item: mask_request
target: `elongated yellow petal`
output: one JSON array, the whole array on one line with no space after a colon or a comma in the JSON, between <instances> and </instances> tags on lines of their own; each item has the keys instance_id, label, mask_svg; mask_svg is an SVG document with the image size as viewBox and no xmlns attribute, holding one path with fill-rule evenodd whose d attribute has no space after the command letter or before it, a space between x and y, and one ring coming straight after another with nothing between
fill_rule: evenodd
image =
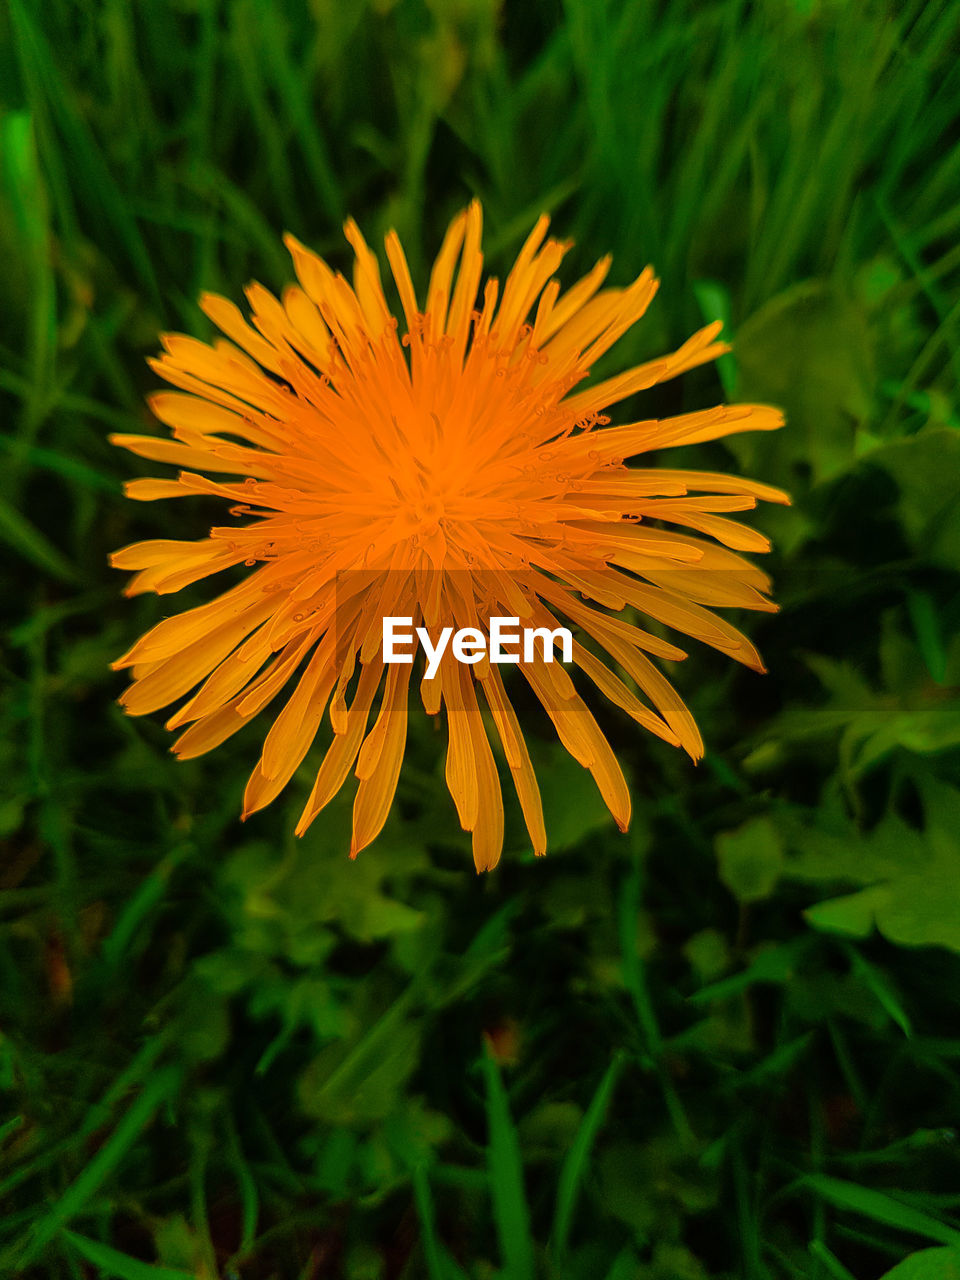
<instances>
[{"instance_id":1,"label":"elongated yellow petal","mask_svg":"<svg viewBox=\"0 0 960 1280\"><path fill-rule=\"evenodd\" d=\"M406 739L410 666L394 665L389 669L385 684L382 705L376 724L360 750L356 772L360 782L355 799L353 815L353 836L349 856L354 857L374 840L384 825L397 787Z\"/></svg>"}]
</instances>

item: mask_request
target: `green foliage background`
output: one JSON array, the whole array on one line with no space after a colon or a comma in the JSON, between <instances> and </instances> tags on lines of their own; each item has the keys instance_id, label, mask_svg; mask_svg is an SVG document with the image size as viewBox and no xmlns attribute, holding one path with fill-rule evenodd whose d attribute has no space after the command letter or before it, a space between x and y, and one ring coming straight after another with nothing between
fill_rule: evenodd
<instances>
[{"instance_id":1,"label":"green foliage background","mask_svg":"<svg viewBox=\"0 0 960 1280\"><path fill-rule=\"evenodd\" d=\"M850 0L150 0L8 0L0 12L0 532L5 587L0 795L0 1272L33 1277L564 1280L942 1280L960 1275L960 626L960 247L960 11L956 3ZM106 553L139 537L201 537L212 518L205 503L131 504L119 486L138 464L106 445L108 430L151 430L142 397L156 382L144 363L164 329L208 333L194 299L203 288L236 296L251 276L276 289L292 277L279 235L288 228L344 268L343 217L354 214L372 243L395 225L421 284L449 217L475 193L484 200L489 268L501 273L542 208L577 242L564 279L611 249L618 283L653 261L664 285L648 317L615 353L618 365L677 345L704 317L725 319L736 353L642 403L648 416L742 395L785 407L786 431L672 454L669 464L734 467L794 492L795 507L761 511L782 613L745 621L771 669L764 678L698 654L674 674L706 733L708 756L698 769L611 711L604 718L635 789L635 825L618 836L584 774L529 720L553 843L535 864L514 813L501 868L478 881L443 784L440 738L418 719L395 813L381 840L353 865L345 858L349 796L295 841L309 766L282 800L242 828L236 814L261 727L205 759L175 765L159 717L131 722L113 702L123 685L107 664L165 610L155 597L124 601Z\"/></svg>"}]
</instances>

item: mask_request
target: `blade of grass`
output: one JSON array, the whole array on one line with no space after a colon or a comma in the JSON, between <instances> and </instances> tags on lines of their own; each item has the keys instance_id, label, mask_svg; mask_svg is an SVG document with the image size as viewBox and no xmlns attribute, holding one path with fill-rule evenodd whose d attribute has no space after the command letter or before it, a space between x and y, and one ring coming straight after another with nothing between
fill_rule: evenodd
<instances>
[{"instance_id":1,"label":"blade of grass","mask_svg":"<svg viewBox=\"0 0 960 1280\"><path fill-rule=\"evenodd\" d=\"M417 1164L412 1171L412 1179L416 1206L420 1222L424 1254L429 1280L445 1280L438 1249L433 1202L425 1168L422 1164Z\"/></svg>"},{"instance_id":2,"label":"blade of grass","mask_svg":"<svg viewBox=\"0 0 960 1280\"><path fill-rule=\"evenodd\" d=\"M56 292L51 261L49 220L46 193L40 170L32 119L27 111L11 113L0 122L0 176L3 190L14 213L19 248L29 272L30 296L27 393L24 398L21 432L13 443L12 473L18 472L24 461L22 451L29 447L43 417L48 388L51 381L56 341ZM4 476L9 492L15 488L15 473Z\"/></svg>"},{"instance_id":3,"label":"blade of grass","mask_svg":"<svg viewBox=\"0 0 960 1280\"><path fill-rule=\"evenodd\" d=\"M138 935L143 943L148 940L149 935L142 927L146 917L163 896L172 873L193 851L192 844L181 844L166 855L141 884L122 910L102 947L102 955L109 969L115 972L128 950L134 936Z\"/></svg>"},{"instance_id":4,"label":"blade of grass","mask_svg":"<svg viewBox=\"0 0 960 1280\"><path fill-rule=\"evenodd\" d=\"M253 120L257 136L262 142L264 159L278 206L287 225L295 225L297 207L287 159L289 147L286 132L273 107L265 78L260 35L257 19L259 7L248 0L241 0L229 8L234 69Z\"/></svg>"},{"instance_id":5,"label":"blade of grass","mask_svg":"<svg viewBox=\"0 0 960 1280\"><path fill-rule=\"evenodd\" d=\"M167 1045L168 1037L162 1034L156 1034L147 1039L124 1070L119 1075L98 1103L89 1108L78 1135L82 1139L86 1138L107 1122L111 1109L127 1092L134 1085L147 1076Z\"/></svg>"},{"instance_id":6,"label":"blade of grass","mask_svg":"<svg viewBox=\"0 0 960 1280\"><path fill-rule=\"evenodd\" d=\"M880 1191L825 1175L812 1175L802 1178L796 1186L810 1190L837 1208L851 1211L874 1221L910 1234L922 1236L946 1245L960 1246L960 1231Z\"/></svg>"},{"instance_id":7,"label":"blade of grass","mask_svg":"<svg viewBox=\"0 0 960 1280\"><path fill-rule=\"evenodd\" d=\"M63 1236L85 1261L96 1267L101 1277L114 1277L118 1280L196 1280L195 1273L147 1263L122 1253L111 1247L69 1230L64 1230Z\"/></svg>"},{"instance_id":8,"label":"blade of grass","mask_svg":"<svg viewBox=\"0 0 960 1280\"><path fill-rule=\"evenodd\" d=\"M530 1227L519 1141L510 1113L507 1096L498 1066L489 1044L485 1039L482 1063L486 1086L488 1133L487 1161L494 1217L506 1272L510 1280L535 1280L534 1250Z\"/></svg>"},{"instance_id":9,"label":"blade of grass","mask_svg":"<svg viewBox=\"0 0 960 1280\"><path fill-rule=\"evenodd\" d=\"M128 431L138 424L138 419L125 412L120 411L92 398L63 391L58 387L48 388L48 411L59 409L85 417L89 417L122 431ZM6 390L23 399L29 395L30 385L27 379L14 373L9 369L0 369L0 390Z\"/></svg>"},{"instance_id":10,"label":"blade of grass","mask_svg":"<svg viewBox=\"0 0 960 1280\"><path fill-rule=\"evenodd\" d=\"M324 137L317 124L318 117L310 98L307 80L302 71L294 65L282 38L282 29L275 20L263 21L264 16L270 17L269 11L259 11L261 48L272 75L274 89L285 106L287 116L294 127L296 139L304 158L308 174L319 195L326 214L335 223L343 222L345 214L343 200Z\"/></svg>"},{"instance_id":11,"label":"blade of grass","mask_svg":"<svg viewBox=\"0 0 960 1280\"><path fill-rule=\"evenodd\" d=\"M658 1077L666 1106L675 1131L682 1144L688 1147L694 1144L694 1135L681 1101L663 1063L662 1054L662 1040L645 980L644 966L637 946L636 929L640 906L640 861L635 859L632 871L626 878L619 902L619 931L624 983L632 998L646 1054Z\"/></svg>"},{"instance_id":12,"label":"blade of grass","mask_svg":"<svg viewBox=\"0 0 960 1280\"><path fill-rule=\"evenodd\" d=\"M63 554L51 543L47 537L16 509L0 498L0 540L37 568L64 583L75 584L81 581L78 572Z\"/></svg>"},{"instance_id":13,"label":"blade of grass","mask_svg":"<svg viewBox=\"0 0 960 1280\"><path fill-rule=\"evenodd\" d=\"M182 181L189 191L216 203L232 223L238 237L256 251L268 274L277 284L289 281L292 271L289 259L276 232L247 194L216 167L198 163L188 174L182 175ZM229 226L221 234L222 238L235 233Z\"/></svg>"},{"instance_id":14,"label":"blade of grass","mask_svg":"<svg viewBox=\"0 0 960 1280\"><path fill-rule=\"evenodd\" d=\"M206 1184L208 1164L211 1146L211 1136L209 1128L209 1118L205 1118L195 1130L192 1136L192 1150L189 1166L191 1221L195 1231L201 1274L215 1276L217 1271L216 1256L211 1236L207 1200Z\"/></svg>"},{"instance_id":15,"label":"blade of grass","mask_svg":"<svg viewBox=\"0 0 960 1280\"><path fill-rule=\"evenodd\" d=\"M235 1176L240 1193L241 1207L241 1238L235 1257L238 1259L249 1252L255 1239L259 1216L259 1191L242 1148L234 1117L229 1115L227 1125L229 1162Z\"/></svg>"},{"instance_id":16,"label":"blade of grass","mask_svg":"<svg viewBox=\"0 0 960 1280\"><path fill-rule=\"evenodd\" d=\"M727 1087L732 1090L759 1084L767 1081L785 1078L792 1069L815 1041L815 1033L811 1031L802 1034L779 1046L747 1071L732 1076Z\"/></svg>"},{"instance_id":17,"label":"blade of grass","mask_svg":"<svg viewBox=\"0 0 960 1280\"><path fill-rule=\"evenodd\" d=\"M47 632L63 623L67 619L86 613L94 613L115 600L116 592L108 587L83 593L53 604L35 607L24 621L9 630L7 637L9 644L15 648L30 646L43 637Z\"/></svg>"},{"instance_id":18,"label":"blade of grass","mask_svg":"<svg viewBox=\"0 0 960 1280\"><path fill-rule=\"evenodd\" d=\"M767 1280L770 1274L762 1259L762 1236L758 1203L758 1189L759 1177L753 1151L749 1156L745 1153L743 1142L738 1140L732 1150L732 1170L735 1193L740 1246L743 1265L743 1275L751 1280Z\"/></svg>"},{"instance_id":19,"label":"blade of grass","mask_svg":"<svg viewBox=\"0 0 960 1280\"><path fill-rule=\"evenodd\" d=\"M72 188L76 202L85 204L92 227L101 222L109 228L155 307L162 311L160 292L149 254L128 205L105 160L95 138L66 88L61 67L46 40L20 0L10 0L10 11L17 37L14 44L18 54L24 79L32 88L33 95L44 102L55 121L65 155L63 169L73 177Z\"/></svg>"},{"instance_id":20,"label":"blade of grass","mask_svg":"<svg viewBox=\"0 0 960 1280\"><path fill-rule=\"evenodd\" d=\"M876 196L877 211L896 248L917 281L941 322L947 318L950 310L947 300L931 277L913 246L910 239L894 218L882 197ZM948 348L955 375L960 375L960 348L954 342Z\"/></svg>"},{"instance_id":21,"label":"blade of grass","mask_svg":"<svg viewBox=\"0 0 960 1280\"><path fill-rule=\"evenodd\" d=\"M28 1238L19 1261L23 1269L32 1264L61 1229L84 1209L87 1203L128 1152L145 1126L150 1122L163 1102L172 1096L180 1082L181 1074L179 1067L169 1066L160 1070L150 1079L107 1139L56 1203L39 1218Z\"/></svg>"},{"instance_id":22,"label":"blade of grass","mask_svg":"<svg viewBox=\"0 0 960 1280\"><path fill-rule=\"evenodd\" d=\"M445 1251L437 1233L433 1200L426 1168L422 1163L417 1163L411 1171L415 1202L421 1227L424 1255L429 1280L466 1280L465 1273Z\"/></svg>"},{"instance_id":23,"label":"blade of grass","mask_svg":"<svg viewBox=\"0 0 960 1280\"><path fill-rule=\"evenodd\" d=\"M603 1122L625 1059L623 1053L617 1053L609 1065L596 1090L562 1165L558 1184L557 1199L552 1235L553 1246L558 1256L562 1256L566 1251L569 1232L581 1184L592 1148Z\"/></svg>"},{"instance_id":24,"label":"blade of grass","mask_svg":"<svg viewBox=\"0 0 960 1280\"><path fill-rule=\"evenodd\" d=\"M852 1274L821 1241L815 1240L810 1242L808 1247L810 1255L823 1266L832 1280L857 1280Z\"/></svg>"},{"instance_id":25,"label":"blade of grass","mask_svg":"<svg viewBox=\"0 0 960 1280\"><path fill-rule=\"evenodd\" d=\"M0 1145L2 1145L10 1135L16 1132L23 1126L24 1120L23 1116L19 1115L15 1115L9 1120L0 1125Z\"/></svg>"},{"instance_id":26,"label":"blade of grass","mask_svg":"<svg viewBox=\"0 0 960 1280\"><path fill-rule=\"evenodd\" d=\"M720 337L727 342L732 342L732 329L731 302L729 290L721 282L710 280L702 280L693 283L693 291L704 320L709 323L720 319L723 325ZM728 352L718 358L715 363L725 397L731 401L736 398L738 374L734 348L734 352Z\"/></svg>"},{"instance_id":27,"label":"blade of grass","mask_svg":"<svg viewBox=\"0 0 960 1280\"><path fill-rule=\"evenodd\" d=\"M688 1004L697 1006L732 997L760 982L780 984L788 981L796 966L809 946L807 938L799 938L788 944L782 944L761 953L744 969L738 973L709 984L692 993L687 999Z\"/></svg>"},{"instance_id":28,"label":"blade of grass","mask_svg":"<svg viewBox=\"0 0 960 1280\"><path fill-rule=\"evenodd\" d=\"M852 972L863 980L865 985L888 1015L908 1038L913 1034L909 1018L896 994L888 981L877 967L868 962L857 948L849 944L845 944L844 949L850 961Z\"/></svg>"},{"instance_id":29,"label":"blade of grass","mask_svg":"<svg viewBox=\"0 0 960 1280\"><path fill-rule=\"evenodd\" d=\"M104 474L92 467L67 455L36 446L21 448L16 440L0 433L0 451L14 458L62 477L70 482L97 492L118 496L122 491L120 484L115 478Z\"/></svg>"},{"instance_id":30,"label":"blade of grass","mask_svg":"<svg viewBox=\"0 0 960 1280\"><path fill-rule=\"evenodd\" d=\"M339 1090L351 1089L370 1069L371 1060L376 1060L389 1042L396 1029L405 1019L413 1003L420 994L421 981L415 978L387 1010L366 1031L324 1082L321 1095L332 1096Z\"/></svg>"},{"instance_id":31,"label":"blade of grass","mask_svg":"<svg viewBox=\"0 0 960 1280\"><path fill-rule=\"evenodd\" d=\"M919 590L909 590L907 594L908 611L922 656L932 679L939 685L943 684L946 677L947 659L940 622L933 599L928 592Z\"/></svg>"}]
</instances>

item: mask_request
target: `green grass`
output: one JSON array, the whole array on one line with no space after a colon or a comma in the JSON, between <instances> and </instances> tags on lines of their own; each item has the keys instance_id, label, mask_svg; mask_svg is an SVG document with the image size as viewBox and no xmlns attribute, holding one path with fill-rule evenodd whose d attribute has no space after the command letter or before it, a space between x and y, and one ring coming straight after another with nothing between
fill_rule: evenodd
<instances>
[{"instance_id":1,"label":"green grass","mask_svg":"<svg viewBox=\"0 0 960 1280\"><path fill-rule=\"evenodd\" d=\"M960 292L960 16L954 3L826 0L448 0L129 3L10 0L0 14L0 542L4 577L0 704L0 1273L21 1277L481 1280L920 1280L960 1275L960 1036L960 768ZM345 267L344 216L356 216L371 243L396 226L421 286L449 216L475 193L483 199L489 268L501 274L542 208L576 244L565 279L611 250L618 284L652 261L664 282L656 303L615 361L644 358L680 341L706 317L725 320L734 355L642 401L647 416L739 397L781 403L790 423L783 433L683 451L670 464L736 468L793 491L795 506L756 514L776 542L771 564L782 613L747 622L770 671L762 678L699 654L676 677L708 740L699 769L605 715L634 792L635 825L619 837L582 771L532 728L552 845L535 865L513 811L501 868L479 881L446 793L437 737L415 717L398 806L381 839L354 864L346 859L347 802L295 841L311 760L285 796L243 827L236 818L261 726L203 759L176 765L159 718L124 718L110 661L174 604L123 598L107 552L139 538L204 534L207 505L127 503L120 487L138 465L106 444L107 433L142 429L160 331L209 332L195 299L206 288L237 298L251 277L279 289L292 275L280 234L288 229Z\"/></svg>"}]
</instances>

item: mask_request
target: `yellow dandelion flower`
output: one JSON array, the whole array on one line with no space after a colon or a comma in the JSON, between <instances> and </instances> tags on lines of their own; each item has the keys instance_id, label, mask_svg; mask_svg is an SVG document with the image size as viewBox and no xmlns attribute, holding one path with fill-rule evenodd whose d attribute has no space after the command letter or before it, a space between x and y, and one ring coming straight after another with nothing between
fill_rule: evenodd
<instances>
[{"instance_id":1,"label":"yellow dandelion flower","mask_svg":"<svg viewBox=\"0 0 960 1280\"><path fill-rule=\"evenodd\" d=\"M658 286L649 267L626 288L603 288L609 257L564 293L554 276L570 244L547 238L548 218L540 217L503 285L482 278L481 207L475 202L448 227L421 311L399 239L392 231L384 242L407 329L402 338L384 295L378 262L352 220L344 228L355 255L352 285L291 236L286 237L299 281L278 299L257 283L247 288L250 322L230 300L206 294L200 305L229 341L166 335L154 370L176 389L152 395L151 408L173 439L116 434L112 440L141 456L183 468L175 479L132 479L125 491L140 501L199 494L227 499L236 523L214 527L199 541L148 540L115 553L114 566L136 571L125 592L168 594L238 565L252 570L213 600L161 621L113 665L133 671L121 703L130 715L146 715L190 695L166 725L181 732L171 749L185 759L221 744L292 684L245 790L244 817L268 804L291 781L327 717L331 737L296 830L301 835L354 771L357 778L350 856L375 840L392 805L405 747L412 663L385 660L384 617L409 619L412 626L486 630L495 616L550 630L571 624L573 672L657 736L700 758L702 739L684 703L651 659L681 659L684 651L632 621L639 614L713 646L762 672L754 645L711 607L771 608L768 577L737 553L768 550L765 537L727 516L787 496L768 485L716 473L625 466L637 454L782 425L780 412L761 405L724 405L671 418L608 426L608 407L725 352L710 324L671 354L583 387L592 366L645 312ZM500 741L536 855L546 852L546 830L538 786L524 737L501 674L485 653L455 661L447 649L419 689L427 713L446 713L446 780L479 871L497 864L503 841L503 802L491 739ZM627 829L630 794L617 760L567 668L537 649L516 668L547 712L565 749L591 773L618 826Z\"/></svg>"}]
</instances>

